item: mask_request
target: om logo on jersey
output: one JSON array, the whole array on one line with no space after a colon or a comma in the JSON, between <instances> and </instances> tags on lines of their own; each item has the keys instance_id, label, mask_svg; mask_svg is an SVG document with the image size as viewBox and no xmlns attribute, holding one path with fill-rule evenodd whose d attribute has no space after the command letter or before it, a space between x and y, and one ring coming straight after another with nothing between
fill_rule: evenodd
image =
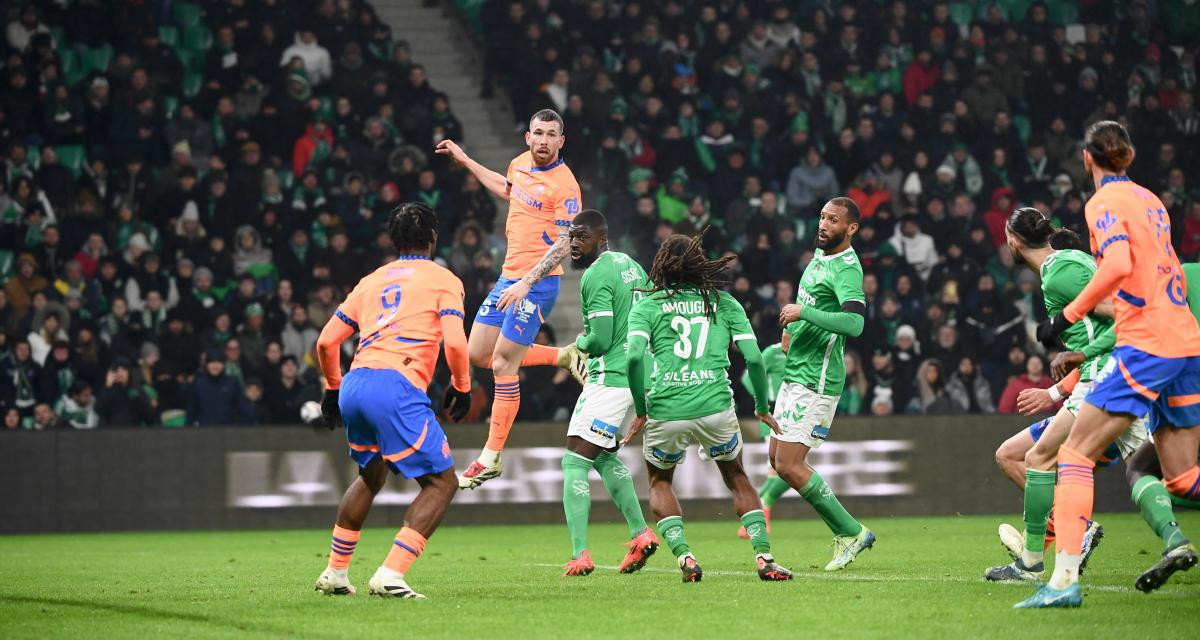
<instances>
[{"instance_id":1,"label":"om logo on jersey","mask_svg":"<svg viewBox=\"0 0 1200 640\"><path fill-rule=\"evenodd\" d=\"M580 203L578 198L570 198L564 201L564 205L567 215L572 217L580 211Z\"/></svg>"}]
</instances>

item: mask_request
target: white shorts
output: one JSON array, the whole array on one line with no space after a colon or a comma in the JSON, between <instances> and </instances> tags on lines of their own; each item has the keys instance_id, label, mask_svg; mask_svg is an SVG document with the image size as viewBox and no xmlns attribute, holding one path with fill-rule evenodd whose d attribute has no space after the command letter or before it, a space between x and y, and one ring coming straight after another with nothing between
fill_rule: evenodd
<instances>
[{"instance_id":1,"label":"white shorts","mask_svg":"<svg viewBox=\"0 0 1200 640\"><path fill-rule=\"evenodd\" d=\"M594 383L584 385L570 420L567 435L579 437L604 449L610 449L617 446L635 416L632 394L628 388L606 386Z\"/></svg>"},{"instance_id":2,"label":"white shorts","mask_svg":"<svg viewBox=\"0 0 1200 640\"><path fill-rule=\"evenodd\" d=\"M781 434L770 433L772 437L782 442L801 443L815 450L827 439L840 396L821 395L798 383L784 382L779 390L773 415L781 430Z\"/></svg>"},{"instance_id":3,"label":"white shorts","mask_svg":"<svg viewBox=\"0 0 1200 640\"><path fill-rule=\"evenodd\" d=\"M739 422L733 407L720 413L693 419L660 421L649 419L644 431L643 452L645 459L651 464L661 469L671 469L684 460L688 448L693 442L700 445L701 460L728 461L736 459L740 454L742 447Z\"/></svg>"},{"instance_id":4,"label":"white shorts","mask_svg":"<svg viewBox=\"0 0 1200 640\"><path fill-rule=\"evenodd\" d=\"M1130 427L1120 434L1115 442L1122 455L1122 459L1127 460L1141 445L1149 440L1148 425L1148 416L1142 416L1133 422ZM1083 404L1086 396L1092 389L1094 381L1078 383L1063 405L1074 415L1078 416L1079 411Z\"/></svg>"}]
</instances>

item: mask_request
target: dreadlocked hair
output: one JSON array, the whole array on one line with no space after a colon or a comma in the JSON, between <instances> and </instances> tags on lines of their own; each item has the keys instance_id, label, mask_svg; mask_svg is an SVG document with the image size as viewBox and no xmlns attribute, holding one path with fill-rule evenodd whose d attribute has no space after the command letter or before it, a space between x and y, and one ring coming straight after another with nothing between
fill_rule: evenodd
<instances>
[{"instance_id":1,"label":"dreadlocked hair","mask_svg":"<svg viewBox=\"0 0 1200 640\"><path fill-rule=\"evenodd\" d=\"M388 216L388 232L394 248L401 253L413 252L422 253L435 241L438 224L437 214L430 206L422 202L408 202L398 205Z\"/></svg>"},{"instance_id":2,"label":"dreadlocked hair","mask_svg":"<svg viewBox=\"0 0 1200 640\"><path fill-rule=\"evenodd\" d=\"M691 237L676 233L664 241L653 261L649 275L653 288L644 291L649 295L664 293L668 299L686 290L696 290L703 297L705 313L711 318L715 316L718 305L721 281L716 278L736 256L731 255L714 260L707 259L702 240L709 228L705 226L699 233Z\"/></svg>"}]
</instances>

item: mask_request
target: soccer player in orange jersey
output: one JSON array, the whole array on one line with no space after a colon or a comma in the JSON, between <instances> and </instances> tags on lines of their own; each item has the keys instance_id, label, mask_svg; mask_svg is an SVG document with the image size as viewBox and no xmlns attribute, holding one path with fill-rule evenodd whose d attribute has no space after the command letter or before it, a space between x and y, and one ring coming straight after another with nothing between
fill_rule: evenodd
<instances>
[{"instance_id":1,"label":"soccer player in orange jersey","mask_svg":"<svg viewBox=\"0 0 1200 640\"><path fill-rule=\"evenodd\" d=\"M1125 172L1135 154L1127 131L1117 122L1103 121L1093 124L1086 133L1083 161L1092 175L1097 189L1085 209L1093 253L1100 264L1092 279L1076 299L1037 330L1042 343L1055 346L1061 333L1111 295L1115 314L1116 348L1081 407L1070 434L1058 452L1058 475L1054 511L1058 547L1053 578L1035 594L1015 606L1019 608L1075 607L1083 603L1078 582L1082 539L1093 509L1095 460L1139 415L1148 414L1165 481L1163 496L1169 509L1167 493L1191 495L1200 481L1196 458L1200 435L1200 393L1200 328L1189 310L1185 275L1171 244L1170 224L1164 204L1149 190L1130 181ZM1197 564L1197 550L1180 531L1162 559L1136 580L1135 587L1146 592L1157 588L1173 573Z\"/></svg>"},{"instance_id":2,"label":"soccer player in orange jersey","mask_svg":"<svg viewBox=\"0 0 1200 640\"><path fill-rule=\"evenodd\" d=\"M376 494L383 488L388 470L416 480L422 489L404 513L403 527L396 535L387 557L369 582L370 594L388 597L424 598L409 587L403 578L439 524L457 489L450 448L425 392L434 372L442 341L453 379L443 404L455 422L469 412L471 382L466 339L463 326L463 284L454 274L430 260L437 238L437 216L425 203L404 203L389 214L388 231L400 257L362 278L325 326L317 342L317 354L327 386L321 411L330 429L344 422L351 457L359 464L359 475L343 495L333 533L328 565L316 583L316 590L332 595L349 595L355 592L346 574L362 527ZM361 337L349 371L343 379L340 369L340 344L357 332Z\"/></svg>"},{"instance_id":3,"label":"soccer player in orange jersey","mask_svg":"<svg viewBox=\"0 0 1200 640\"><path fill-rule=\"evenodd\" d=\"M511 161L504 176L475 162L454 141L444 140L435 148L438 154L449 156L472 172L487 189L510 202L506 222L507 254L499 280L476 314L469 341L471 364L494 371L495 391L488 440L478 458L459 477L460 488L474 488L502 473L500 454L520 406L519 366L556 365L569 369L582 384L586 360L573 345L562 349L532 344L542 323L550 314L558 294L562 262L569 253L568 227L582 206L579 185L560 154L565 141L561 116L549 109L534 113L524 140L530 149Z\"/></svg>"}]
</instances>

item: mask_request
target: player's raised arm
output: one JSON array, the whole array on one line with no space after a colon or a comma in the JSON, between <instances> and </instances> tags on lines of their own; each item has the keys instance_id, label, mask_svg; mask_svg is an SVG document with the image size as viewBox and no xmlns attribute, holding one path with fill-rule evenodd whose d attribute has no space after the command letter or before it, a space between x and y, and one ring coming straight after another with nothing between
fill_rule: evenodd
<instances>
[{"instance_id":1,"label":"player's raised arm","mask_svg":"<svg viewBox=\"0 0 1200 640\"><path fill-rule=\"evenodd\" d=\"M510 184L505 176L482 165L468 156L464 150L454 141L447 139L441 141L435 148L435 154L448 156L469 170L481 183L487 189L499 197L507 199L509 195Z\"/></svg>"}]
</instances>

